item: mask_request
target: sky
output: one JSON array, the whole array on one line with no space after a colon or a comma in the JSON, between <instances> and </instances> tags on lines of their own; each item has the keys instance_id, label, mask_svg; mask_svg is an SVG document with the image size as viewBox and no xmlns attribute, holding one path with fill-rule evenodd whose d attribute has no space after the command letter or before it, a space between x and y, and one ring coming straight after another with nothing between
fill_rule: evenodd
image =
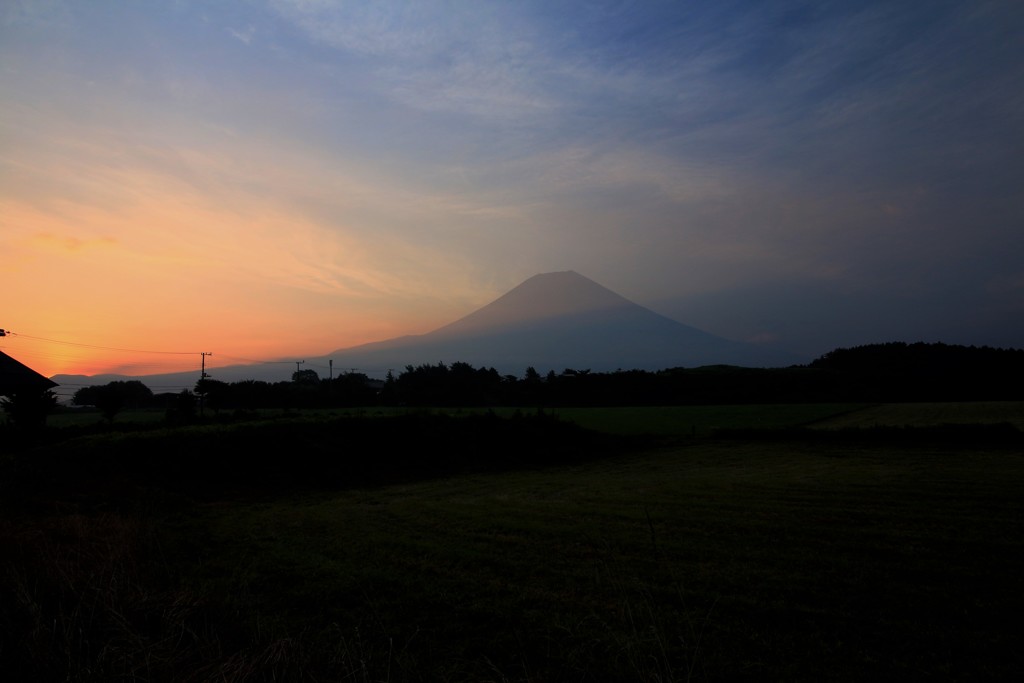
<instances>
[{"instance_id":1,"label":"sky","mask_svg":"<svg viewBox=\"0 0 1024 683\"><path fill-rule=\"evenodd\" d=\"M430 331L475 311L537 273L573 270L656 312L729 339L779 345L812 359L835 348L897 340L1024 348L1024 6L1019 0L962 2L844 1L488 1L176 0L0 0L0 329L0 349L45 375L116 373L139 375L316 355L363 343Z\"/></svg>"}]
</instances>

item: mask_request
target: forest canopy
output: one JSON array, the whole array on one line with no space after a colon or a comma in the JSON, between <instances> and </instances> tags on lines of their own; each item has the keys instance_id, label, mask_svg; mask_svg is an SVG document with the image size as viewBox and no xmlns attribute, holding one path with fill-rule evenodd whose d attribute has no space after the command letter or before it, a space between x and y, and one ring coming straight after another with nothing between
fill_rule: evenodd
<instances>
[{"instance_id":1,"label":"forest canopy","mask_svg":"<svg viewBox=\"0 0 1024 683\"><path fill-rule=\"evenodd\" d=\"M667 368L659 371L627 370L600 373L571 368L542 375L530 366L518 377L462 362L410 365L380 381L354 371L324 380L311 370L298 371L290 382L271 383L253 380L229 383L206 378L198 381L194 391L178 395L153 395L140 381L114 382L102 387L85 387L76 392L73 402L115 412L125 407L158 407L190 405L185 399L200 399L209 410L246 410L258 408L360 406L488 406L661 405L733 403L791 403L837 401L925 401L1024 400L1024 350L925 343L893 342L832 350L808 364L779 368L755 368L724 365Z\"/></svg>"}]
</instances>

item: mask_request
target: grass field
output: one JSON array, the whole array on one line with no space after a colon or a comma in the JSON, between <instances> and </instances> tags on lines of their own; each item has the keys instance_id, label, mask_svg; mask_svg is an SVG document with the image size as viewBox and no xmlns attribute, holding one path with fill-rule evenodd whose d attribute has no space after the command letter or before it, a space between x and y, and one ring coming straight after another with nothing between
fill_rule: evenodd
<instances>
[{"instance_id":1,"label":"grass field","mask_svg":"<svg viewBox=\"0 0 1024 683\"><path fill-rule=\"evenodd\" d=\"M610 432L681 435L681 441L590 462L342 490L193 500L155 487L125 497L126 505L104 496L67 497L6 514L0 537L6 587L0 593L0 653L5 671L25 672L25 680L590 681L715 681L1012 680L1024 665L1024 627L1024 455L1018 442L990 444L825 439L687 438L714 427L789 427L830 417L836 427L949 423L941 411L853 412L780 406L578 413ZM1003 423L1002 404L983 414Z\"/></svg>"},{"instance_id":2,"label":"grass field","mask_svg":"<svg viewBox=\"0 0 1024 683\"><path fill-rule=\"evenodd\" d=\"M648 407L574 408L552 408L553 414L589 429L615 434L632 435L648 434L658 436L707 436L719 430L740 429L771 429L797 427L832 418L838 419L865 406L861 404L757 404L753 405L713 405Z\"/></svg>"},{"instance_id":3,"label":"grass field","mask_svg":"<svg viewBox=\"0 0 1024 683\"><path fill-rule=\"evenodd\" d=\"M565 420L574 422L586 428L616 434L646 434L666 436L705 436L718 430L750 428L763 429L808 426L837 429L883 426L932 426L944 424L983 424L1006 423L1024 431L1024 402L947 402L943 403L826 404L778 404L560 408L542 409ZM297 419L331 416L391 416L424 409L383 407L280 411L260 411L263 416L288 416ZM103 420L96 411L74 410L51 416L48 423L55 428L98 424ZM126 410L116 416L116 424L152 424L164 420L164 412L157 410ZM435 411L453 414L473 414L488 410L506 416L517 412L535 412L535 408L455 408Z\"/></svg>"},{"instance_id":4,"label":"grass field","mask_svg":"<svg viewBox=\"0 0 1024 683\"><path fill-rule=\"evenodd\" d=\"M444 680L836 680L1000 678L1024 662L1014 651L1024 631L1017 617L1024 593L1021 541L1024 536L1024 461L1006 454L872 452L717 444L689 452L667 451L586 467L539 473L468 477L438 483L202 511L181 536L206 539L204 555L177 555L191 566L202 560L204 589L227 598L243 613L263 612L264 627L279 637L309 628L313 643L328 632L349 648L359 639L377 678Z\"/></svg>"},{"instance_id":5,"label":"grass field","mask_svg":"<svg viewBox=\"0 0 1024 683\"><path fill-rule=\"evenodd\" d=\"M868 428L877 426L910 427L933 426L948 424L1008 424L1024 431L1024 402L947 402L943 403L894 403L866 406L820 420L812 426L822 428Z\"/></svg>"}]
</instances>

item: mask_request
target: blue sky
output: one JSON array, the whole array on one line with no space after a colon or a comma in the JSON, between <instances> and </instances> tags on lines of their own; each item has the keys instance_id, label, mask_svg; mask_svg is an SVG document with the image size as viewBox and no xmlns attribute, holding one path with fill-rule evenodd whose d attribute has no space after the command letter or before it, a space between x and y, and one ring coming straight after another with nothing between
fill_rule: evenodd
<instances>
[{"instance_id":1,"label":"blue sky","mask_svg":"<svg viewBox=\"0 0 1024 683\"><path fill-rule=\"evenodd\" d=\"M187 347L214 344L228 355L280 357L434 329L474 310L536 273L572 269L662 314L725 337L781 344L811 358L839 346L898 340L1024 347L1024 16L1020 2L334 2L326 0L75 2L5 2L0 10L0 263L18 295L2 325L44 338L148 348L188 327Z\"/></svg>"}]
</instances>

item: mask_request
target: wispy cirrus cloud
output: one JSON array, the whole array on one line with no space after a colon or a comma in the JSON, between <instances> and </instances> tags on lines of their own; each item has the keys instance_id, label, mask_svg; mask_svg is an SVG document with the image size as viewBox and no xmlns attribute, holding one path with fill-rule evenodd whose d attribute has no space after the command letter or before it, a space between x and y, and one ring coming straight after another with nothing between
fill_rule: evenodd
<instances>
[{"instance_id":1,"label":"wispy cirrus cloud","mask_svg":"<svg viewBox=\"0 0 1024 683\"><path fill-rule=\"evenodd\" d=\"M555 105L551 93L543 89L540 77L553 66L532 24L512 7L491 3L336 3L294 1L274 2L282 17L298 26L316 42L336 50L370 69L377 77L377 87L402 105L425 110L504 119L546 111Z\"/></svg>"},{"instance_id":2,"label":"wispy cirrus cloud","mask_svg":"<svg viewBox=\"0 0 1024 683\"><path fill-rule=\"evenodd\" d=\"M894 3L696 1L663 3L579 2L392 2L304 0L98 4L58 1L5 3L0 10L0 145L0 260L24 281L23 314L54 304L27 274L46 261L63 287L95 278L94 298L125 287L124 306L145 308L144 291L159 291L166 302L207 295L252 325L262 309L283 328L305 314L324 339L384 319L392 331L403 321L446 323L538 272L572 268L641 302L661 301L675 317L744 338L780 338L822 320L838 330L845 316L882 336L888 322L949 318L975 323L983 313L1011 335L1006 312L1018 310L1024 173L1024 63L1018 47L1024 16L1010 1ZM806 322L763 327L757 316L773 309ZM108 321L122 315L111 302Z\"/></svg>"},{"instance_id":3,"label":"wispy cirrus cloud","mask_svg":"<svg viewBox=\"0 0 1024 683\"><path fill-rule=\"evenodd\" d=\"M250 24L240 29L228 27L227 31L232 37L247 45L251 44L257 32L255 26Z\"/></svg>"}]
</instances>

